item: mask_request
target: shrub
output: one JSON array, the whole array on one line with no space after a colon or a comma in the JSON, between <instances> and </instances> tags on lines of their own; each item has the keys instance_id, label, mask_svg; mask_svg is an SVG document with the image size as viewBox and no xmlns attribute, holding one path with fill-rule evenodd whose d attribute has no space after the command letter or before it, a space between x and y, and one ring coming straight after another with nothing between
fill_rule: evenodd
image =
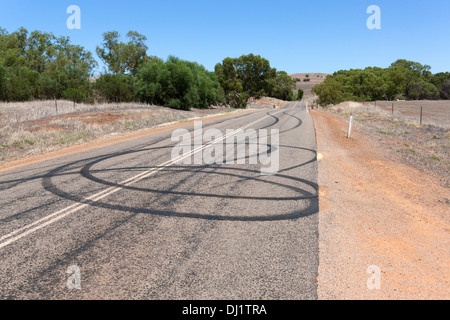
<instances>
[{"instance_id":1,"label":"shrub","mask_svg":"<svg viewBox=\"0 0 450 320\"><path fill-rule=\"evenodd\" d=\"M103 75L99 78L98 78L94 84L94 88L101 99L107 102L131 102L137 100L136 93L136 85L135 78L130 75L117 74L113 75L108 73L107 75Z\"/></svg>"},{"instance_id":2,"label":"shrub","mask_svg":"<svg viewBox=\"0 0 450 320\"><path fill-rule=\"evenodd\" d=\"M62 96L64 99L73 101L79 103L86 101L86 95L80 89L72 88L68 88L63 92Z\"/></svg>"},{"instance_id":3,"label":"shrub","mask_svg":"<svg viewBox=\"0 0 450 320\"><path fill-rule=\"evenodd\" d=\"M165 62L158 60L152 61L143 66L138 76L137 85L138 95L141 101L153 104L157 104L170 107L176 109L190 110L192 108L206 108L211 105L220 102L220 86L216 76L212 73L207 71L204 67L196 63L185 61L174 57L171 57Z\"/></svg>"}]
</instances>

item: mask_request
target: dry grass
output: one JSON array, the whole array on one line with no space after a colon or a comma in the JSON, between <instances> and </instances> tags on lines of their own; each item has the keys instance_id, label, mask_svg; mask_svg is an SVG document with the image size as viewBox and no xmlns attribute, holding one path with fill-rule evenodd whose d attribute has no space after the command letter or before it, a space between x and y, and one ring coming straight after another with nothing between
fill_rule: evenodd
<instances>
[{"instance_id":1,"label":"dry grass","mask_svg":"<svg viewBox=\"0 0 450 320\"><path fill-rule=\"evenodd\" d=\"M109 136L154 127L163 123L178 122L207 115L234 111L224 108L218 108L211 110L198 110L188 111L176 110L158 106L134 103L88 105L84 104L77 104L67 101L57 101L59 111L56 114L55 101L34 101L22 103L0 103L0 163L2 163L24 157L24 156L40 154L59 149L63 147L90 141Z\"/></svg>"},{"instance_id":2,"label":"dry grass","mask_svg":"<svg viewBox=\"0 0 450 320\"><path fill-rule=\"evenodd\" d=\"M436 102L433 107L437 110L433 118L429 115L430 119L428 123L421 125L413 120L410 114L405 115L400 112L392 117L392 108L390 113L382 107L352 102L348 102L337 105L326 110L329 112L347 118L352 114L355 119L355 127L360 130L369 133L367 136L384 149L390 150L394 160L400 160L425 172L440 178L442 186L449 187L450 185L449 177L450 167L450 124L446 120L450 113L450 108L446 110L445 104L448 102Z\"/></svg>"},{"instance_id":3,"label":"dry grass","mask_svg":"<svg viewBox=\"0 0 450 320\"><path fill-rule=\"evenodd\" d=\"M48 152L62 147L71 145L95 139L95 138L100 136L104 132L100 128L91 126L85 127L80 125L74 130L67 130L49 131L45 130L37 132L32 132L22 129L23 128L14 129L8 126L3 128L0 132L0 163L19 158L24 155L33 155Z\"/></svg>"},{"instance_id":4,"label":"dry grass","mask_svg":"<svg viewBox=\"0 0 450 320\"><path fill-rule=\"evenodd\" d=\"M44 100L42 101L37 101L10 103L0 102L0 125L4 125L6 120L10 124L20 122L29 121L73 113L83 113L95 111L125 111L136 110L134 111L145 110L151 108L161 108L147 104L133 103L105 104L78 104L70 101L62 100L55 101L51 100Z\"/></svg>"},{"instance_id":5,"label":"dry grass","mask_svg":"<svg viewBox=\"0 0 450 320\"><path fill-rule=\"evenodd\" d=\"M366 103L350 102L346 102L330 107L331 111L344 115L350 115L367 117L367 115L378 116L382 118L392 118L396 121L403 121L415 126L420 129L424 128L428 125L434 126L446 129L450 129L450 101L444 100L439 101L411 101L399 102L377 101L375 107L375 102ZM420 119L421 107L423 107L422 118L422 124L420 124ZM394 113L392 113L392 104L394 104Z\"/></svg>"}]
</instances>

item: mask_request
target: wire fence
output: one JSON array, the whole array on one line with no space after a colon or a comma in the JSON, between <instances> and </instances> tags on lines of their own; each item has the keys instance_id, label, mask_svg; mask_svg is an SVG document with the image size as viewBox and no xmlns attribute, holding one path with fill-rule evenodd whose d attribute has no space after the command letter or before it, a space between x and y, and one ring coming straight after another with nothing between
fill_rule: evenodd
<instances>
[{"instance_id":1,"label":"wire fence","mask_svg":"<svg viewBox=\"0 0 450 320\"><path fill-rule=\"evenodd\" d=\"M163 108L140 103L120 103L116 104L112 103L108 104L80 104L64 100L53 100L22 102L11 102L13 103L3 102L0 103L0 126L17 123L18 122L30 121L72 113L111 111L120 111L137 110Z\"/></svg>"},{"instance_id":2,"label":"wire fence","mask_svg":"<svg viewBox=\"0 0 450 320\"><path fill-rule=\"evenodd\" d=\"M447 129L450 129L450 101L441 100L439 101L426 101L422 100L420 101L387 101L363 102L361 107L356 109L361 112L372 113L381 113L413 123L424 125L430 125Z\"/></svg>"}]
</instances>

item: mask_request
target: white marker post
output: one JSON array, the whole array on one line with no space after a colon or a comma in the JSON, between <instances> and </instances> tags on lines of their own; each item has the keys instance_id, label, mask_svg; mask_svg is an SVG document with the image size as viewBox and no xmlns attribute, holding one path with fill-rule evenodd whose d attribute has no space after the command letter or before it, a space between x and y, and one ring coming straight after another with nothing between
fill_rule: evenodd
<instances>
[{"instance_id":1,"label":"white marker post","mask_svg":"<svg viewBox=\"0 0 450 320\"><path fill-rule=\"evenodd\" d=\"M353 122L353 116L352 117L351 115L349 124L348 137L346 138L350 139L351 137Z\"/></svg>"}]
</instances>

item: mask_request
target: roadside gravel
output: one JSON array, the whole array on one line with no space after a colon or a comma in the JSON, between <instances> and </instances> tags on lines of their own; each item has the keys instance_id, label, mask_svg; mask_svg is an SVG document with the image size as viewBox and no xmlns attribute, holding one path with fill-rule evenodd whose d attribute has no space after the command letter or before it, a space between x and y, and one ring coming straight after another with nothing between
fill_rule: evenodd
<instances>
[{"instance_id":1,"label":"roadside gravel","mask_svg":"<svg viewBox=\"0 0 450 320\"><path fill-rule=\"evenodd\" d=\"M318 152L324 156L319 163L320 206L319 229L320 260L318 281L319 285L318 293L319 299L450 299L450 223L448 199L449 195L448 188L443 187L439 178L427 174L410 165L395 160L388 148L383 148L373 142L368 134L356 129L351 140L346 138L347 122L342 118L322 112L312 111L318 142ZM368 289L367 283L372 274L367 273L371 266L379 267L381 271L381 289Z\"/></svg>"}]
</instances>

